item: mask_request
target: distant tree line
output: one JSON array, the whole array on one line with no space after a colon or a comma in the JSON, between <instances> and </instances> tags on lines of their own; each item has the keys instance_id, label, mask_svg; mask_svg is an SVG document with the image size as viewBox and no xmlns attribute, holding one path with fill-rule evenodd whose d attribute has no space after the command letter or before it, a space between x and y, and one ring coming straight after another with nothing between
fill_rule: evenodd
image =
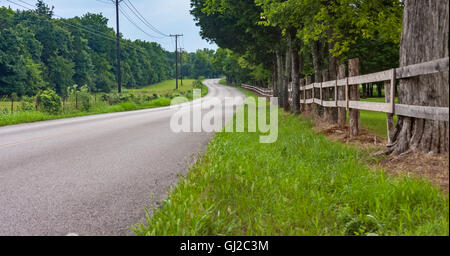
<instances>
[{"instance_id":1,"label":"distant tree line","mask_svg":"<svg viewBox=\"0 0 450 256\"><path fill-rule=\"evenodd\" d=\"M107 26L108 19L101 14L88 13L82 16L68 19L54 18L53 8L38 0L34 10L14 11L10 8L0 7L0 96L23 95L36 95L40 90L51 89L61 96L67 96L67 88L75 85L82 86L87 85L91 92L109 92L117 89L116 68L116 45L115 40L116 34L113 28ZM138 40L133 41L121 38L121 58L122 84L128 88L136 88L159 82L168 79L175 78L175 53L164 50L158 43ZM215 52L207 49L184 55L183 72L185 77L211 77L218 75L212 71L212 58Z\"/></svg>"}]
</instances>

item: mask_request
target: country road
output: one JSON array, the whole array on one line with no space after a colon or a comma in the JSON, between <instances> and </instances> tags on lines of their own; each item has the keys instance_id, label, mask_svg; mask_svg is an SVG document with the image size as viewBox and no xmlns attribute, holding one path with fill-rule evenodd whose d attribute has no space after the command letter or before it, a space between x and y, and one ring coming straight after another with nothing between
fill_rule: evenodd
<instances>
[{"instance_id":1,"label":"country road","mask_svg":"<svg viewBox=\"0 0 450 256\"><path fill-rule=\"evenodd\" d=\"M177 183L179 173L185 174L188 166L195 155L205 149L213 133L173 133L170 128L170 118L176 110L169 107L107 114L0 127L0 235L65 235L72 232L81 235L123 235L132 234L129 227L144 220L144 208L153 205L167 196L168 187ZM209 87L209 94L203 98L192 103L196 106L215 97L222 100L226 97L245 96L236 89L219 85L217 80L209 80L204 83ZM187 109L189 103L182 106Z\"/></svg>"}]
</instances>

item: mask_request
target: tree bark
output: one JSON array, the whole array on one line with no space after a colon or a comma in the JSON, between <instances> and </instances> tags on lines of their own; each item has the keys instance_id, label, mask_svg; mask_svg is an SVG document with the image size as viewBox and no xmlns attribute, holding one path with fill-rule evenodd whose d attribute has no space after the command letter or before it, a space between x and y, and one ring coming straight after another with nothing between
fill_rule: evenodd
<instances>
[{"instance_id":1,"label":"tree bark","mask_svg":"<svg viewBox=\"0 0 450 256\"><path fill-rule=\"evenodd\" d=\"M322 82L322 73L321 75L322 60L320 52L320 42L315 40L312 44L312 50L313 64L315 76L314 83L318 83ZM312 107L311 111L314 116L314 118L319 118L320 116L320 107L316 104L312 103L311 106ZM319 92L320 91L315 88L313 88L315 97L319 96Z\"/></svg>"},{"instance_id":2,"label":"tree bark","mask_svg":"<svg viewBox=\"0 0 450 256\"><path fill-rule=\"evenodd\" d=\"M310 114L312 110L312 105L314 104L305 104L305 112L309 113ZM305 85L310 85L312 82L311 76L307 76L305 80ZM312 97L312 90L307 90L306 93L306 99L311 99Z\"/></svg>"},{"instance_id":3,"label":"tree bark","mask_svg":"<svg viewBox=\"0 0 450 256\"><path fill-rule=\"evenodd\" d=\"M277 87L278 81L278 74L277 57L278 56L274 55L272 63L272 87L273 97L278 97L278 85Z\"/></svg>"},{"instance_id":4,"label":"tree bark","mask_svg":"<svg viewBox=\"0 0 450 256\"><path fill-rule=\"evenodd\" d=\"M338 120L337 120L339 128L344 128L346 124L347 112L346 108L339 107L338 110ZM346 68L345 64L343 64L339 66L338 72L337 79L344 79L346 76ZM338 101L345 101L346 99L345 91L345 87L340 86L339 88L338 86Z\"/></svg>"},{"instance_id":5,"label":"tree bark","mask_svg":"<svg viewBox=\"0 0 450 256\"><path fill-rule=\"evenodd\" d=\"M291 43L292 66L292 73L291 71L292 79L292 101L291 112L295 114L299 114L300 112L300 102L299 79L300 79L299 72L300 68L299 47L299 43L297 39L296 38L296 30L292 30L289 34Z\"/></svg>"},{"instance_id":6,"label":"tree bark","mask_svg":"<svg viewBox=\"0 0 450 256\"><path fill-rule=\"evenodd\" d=\"M350 109L349 112L349 129L350 137L355 137L359 135L360 127L360 110L358 109ZM359 60L360 59L352 59L350 60L349 61L349 77L356 76L360 75ZM352 101L359 101L360 99L360 94L359 85L353 85L349 86L349 99Z\"/></svg>"},{"instance_id":7,"label":"tree bark","mask_svg":"<svg viewBox=\"0 0 450 256\"><path fill-rule=\"evenodd\" d=\"M279 106L282 107L284 106L283 97L282 98L283 92L283 75L282 70L283 72L283 58L280 50L277 50L276 52L277 64L278 75L277 76L277 88L278 92L277 93L279 97Z\"/></svg>"},{"instance_id":8,"label":"tree bark","mask_svg":"<svg viewBox=\"0 0 450 256\"><path fill-rule=\"evenodd\" d=\"M283 109L287 112L288 112L290 108L289 99L289 87L291 68L291 64L292 60L291 53L292 55L291 45L291 41L289 37L287 41L287 46L285 60L285 70L283 85L283 94L282 94L284 105L283 104Z\"/></svg>"},{"instance_id":9,"label":"tree bark","mask_svg":"<svg viewBox=\"0 0 450 256\"><path fill-rule=\"evenodd\" d=\"M406 0L403 19L403 25L400 54L400 66L405 66L437 59L448 57L449 31L449 0ZM449 122L444 122L399 116L392 143L388 148L387 152L396 155L415 151L425 153L449 153ZM400 104L443 107L449 107L449 88L448 71L409 79L400 80L398 95Z\"/></svg>"},{"instance_id":10,"label":"tree bark","mask_svg":"<svg viewBox=\"0 0 450 256\"><path fill-rule=\"evenodd\" d=\"M323 107L323 118L326 122L330 122L331 120L331 114L330 110L333 109L328 107ZM325 101L329 101L330 99L330 92L329 88L326 88L322 89L322 100ZM322 82L330 81L329 80L329 70L323 70L322 73Z\"/></svg>"}]
</instances>

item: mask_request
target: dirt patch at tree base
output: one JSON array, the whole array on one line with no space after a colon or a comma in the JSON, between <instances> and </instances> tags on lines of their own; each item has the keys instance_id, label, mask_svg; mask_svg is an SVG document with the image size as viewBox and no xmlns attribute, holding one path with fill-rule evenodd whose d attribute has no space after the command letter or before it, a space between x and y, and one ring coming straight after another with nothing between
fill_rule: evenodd
<instances>
[{"instance_id":1,"label":"dirt patch at tree base","mask_svg":"<svg viewBox=\"0 0 450 256\"><path fill-rule=\"evenodd\" d=\"M372 132L365 129L361 129L360 136L350 138L348 126L342 127L335 125L331 125L320 120L314 120L314 129L317 134L322 134L332 141L338 141L342 143L368 152L372 159L368 161L370 167L378 169L384 169L389 174L394 176L411 175L418 178L426 178L433 184L440 187L443 192L449 194L449 155L438 155L413 153L402 156L380 156L374 157L375 153L384 149L387 143L387 139L377 136Z\"/></svg>"}]
</instances>

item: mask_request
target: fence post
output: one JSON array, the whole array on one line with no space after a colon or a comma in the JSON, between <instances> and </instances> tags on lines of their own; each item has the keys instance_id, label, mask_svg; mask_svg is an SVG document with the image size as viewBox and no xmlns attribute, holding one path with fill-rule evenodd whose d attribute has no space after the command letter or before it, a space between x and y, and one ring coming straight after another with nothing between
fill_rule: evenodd
<instances>
[{"instance_id":1,"label":"fence post","mask_svg":"<svg viewBox=\"0 0 450 256\"><path fill-rule=\"evenodd\" d=\"M305 88L303 88L305 85L305 79L301 78L300 81L300 99L301 105L300 103L301 111L301 112L305 112L306 100L306 92ZM302 87L303 89L303 94L302 91ZM303 97L303 102L302 99L302 95Z\"/></svg>"},{"instance_id":2,"label":"fence post","mask_svg":"<svg viewBox=\"0 0 450 256\"><path fill-rule=\"evenodd\" d=\"M322 73L321 93L322 97L321 96L321 101L323 112L323 117L326 122L330 122L330 108L328 107L323 106L323 103L324 99L328 102L330 97L329 92L329 88L322 88L322 84L323 82L327 82L329 79L329 71L327 70L323 70Z\"/></svg>"},{"instance_id":3,"label":"fence post","mask_svg":"<svg viewBox=\"0 0 450 256\"><path fill-rule=\"evenodd\" d=\"M360 111L357 109L350 109L349 112L349 127L350 137L355 137L359 135L360 125ZM360 59L357 58L349 60L349 77L356 76L360 75L360 69L359 60ZM349 86L349 99L352 101L359 101L360 99L360 95L359 84L357 85L353 85Z\"/></svg>"},{"instance_id":4,"label":"fence post","mask_svg":"<svg viewBox=\"0 0 450 256\"><path fill-rule=\"evenodd\" d=\"M385 87L385 102L387 103L391 103L391 112L393 113L388 113L386 114L387 120L387 129L388 145L391 145L394 128L394 124L395 100L395 88L396 82L395 75L395 69L393 69L393 72L391 81L385 81L384 85Z\"/></svg>"},{"instance_id":5,"label":"fence post","mask_svg":"<svg viewBox=\"0 0 450 256\"><path fill-rule=\"evenodd\" d=\"M306 112L310 113L311 111L311 105L313 104L306 104L306 101L305 104L305 108ZM312 80L311 76L307 76L306 79L306 83L305 87L306 86L310 85ZM310 98L310 97L313 93L314 92L309 92L305 94L305 101ZM311 90L314 91L314 90L315 89ZM305 91L306 93L306 88Z\"/></svg>"},{"instance_id":6,"label":"fence post","mask_svg":"<svg viewBox=\"0 0 450 256\"><path fill-rule=\"evenodd\" d=\"M15 112L14 111L14 97L15 96L11 95L11 113Z\"/></svg>"}]
</instances>

